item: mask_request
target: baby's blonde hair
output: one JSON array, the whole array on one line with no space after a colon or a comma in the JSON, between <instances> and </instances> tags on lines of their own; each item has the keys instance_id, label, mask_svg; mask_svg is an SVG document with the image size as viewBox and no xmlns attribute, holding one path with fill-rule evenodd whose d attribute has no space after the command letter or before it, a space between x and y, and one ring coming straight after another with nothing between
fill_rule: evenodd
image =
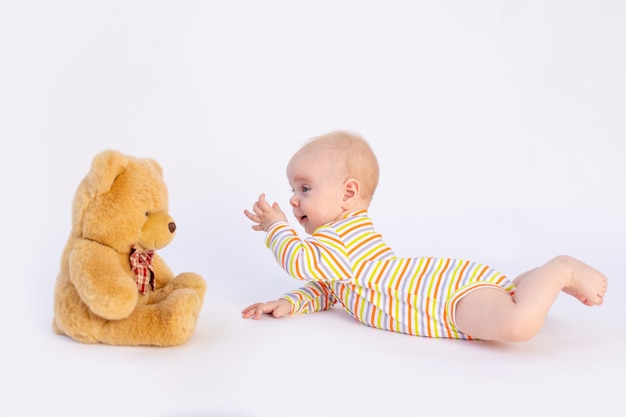
<instances>
[{"instance_id":1,"label":"baby's blonde hair","mask_svg":"<svg viewBox=\"0 0 626 417\"><path fill-rule=\"evenodd\" d=\"M314 146L321 145L330 146L337 154L338 159L345 162L348 175L358 181L361 187L361 197L367 201L371 200L377 187L379 179L379 165L376 157L372 149L366 140L362 136L357 133L343 130L336 130L320 136L315 137L306 142L299 152L309 149Z\"/></svg>"}]
</instances>

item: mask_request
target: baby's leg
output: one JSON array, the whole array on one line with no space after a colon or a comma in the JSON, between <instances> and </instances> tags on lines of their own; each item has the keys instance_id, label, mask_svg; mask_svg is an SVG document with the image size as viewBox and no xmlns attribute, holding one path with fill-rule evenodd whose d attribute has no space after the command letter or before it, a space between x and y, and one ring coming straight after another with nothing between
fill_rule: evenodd
<instances>
[{"instance_id":1,"label":"baby's leg","mask_svg":"<svg viewBox=\"0 0 626 417\"><path fill-rule=\"evenodd\" d=\"M573 258L566 256L558 256L542 266L522 274L513 281L518 285L513 296L494 288L481 288L470 293L457 302L455 322L461 331L475 338L486 340L513 341L525 341L533 337L542 327L548 312L561 290L573 296L587 306L601 305L607 289L607 279L595 269Z\"/></svg>"}]
</instances>

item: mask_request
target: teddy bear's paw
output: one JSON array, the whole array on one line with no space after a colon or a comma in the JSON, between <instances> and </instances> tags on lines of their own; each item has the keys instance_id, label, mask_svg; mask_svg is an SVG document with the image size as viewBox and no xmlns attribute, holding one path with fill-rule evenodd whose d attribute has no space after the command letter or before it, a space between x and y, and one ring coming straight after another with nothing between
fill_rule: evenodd
<instances>
[{"instance_id":1,"label":"teddy bear's paw","mask_svg":"<svg viewBox=\"0 0 626 417\"><path fill-rule=\"evenodd\" d=\"M207 286L205 280L199 274L191 272L184 272L175 277L171 282L175 289L188 288L194 290L197 294L202 305L206 291Z\"/></svg>"},{"instance_id":2,"label":"teddy bear's paw","mask_svg":"<svg viewBox=\"0 0 626 417\"><path fill-rule=\"evenodd\" d=\"M174 291L162 302L158 304L159 308L160 322L163 327L160 335L164 338L162 345L176 345L184 343L189 340L195 328L201 305L201 300L195 291L191 289L186 288Z\"/></svg>"}]
</instances>

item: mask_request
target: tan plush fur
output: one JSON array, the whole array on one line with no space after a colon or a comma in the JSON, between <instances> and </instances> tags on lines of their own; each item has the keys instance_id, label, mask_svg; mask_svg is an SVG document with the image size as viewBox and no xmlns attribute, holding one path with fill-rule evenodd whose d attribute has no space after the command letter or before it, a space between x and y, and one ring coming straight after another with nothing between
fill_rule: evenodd
<instances>
[{"instance_id":1,"label":"tan plush fur","mask_svg":"<svg viewBox=\"0 0 626 417\"><path fill-rule=\"evenodd\" d=\"M206 290L205 280L199 275L191 272L174 275L162 258L155 251L153 263L156 282L155 290L144 294L139 292L130 264L129 257L133 245L144 251L160 249L169 244L174 236L175 224L168 211L168 194L161 167L156 161L128 156L116 151L107 150L94 157L90 171L80 184L75 194L73 205L72 229L62 257L54 294L54 331L84 343L102 343L114 345L140 345L171 346L185 343L193 334Z\"/></svg>"}]
</instances>

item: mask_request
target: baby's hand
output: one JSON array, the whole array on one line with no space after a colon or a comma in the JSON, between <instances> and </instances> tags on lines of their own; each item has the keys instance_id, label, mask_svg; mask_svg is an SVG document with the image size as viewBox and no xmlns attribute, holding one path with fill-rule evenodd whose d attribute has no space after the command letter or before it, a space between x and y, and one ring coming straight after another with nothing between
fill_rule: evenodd
<instances>
[{"instance_id":1,"label":"baby's hand","mask_svg":"<svg viewBox=\"0 0 626 417\"><path fill-rule=\"evenodd\" d=\"M272 314L273 317L278 318L283 317L289 314L291 310L291 304L287 300L283 299L261 303L256 303L248 307L242 311L242 318L248 318L252 317L256 320L260 318L264 314Z\"/></svg>"},{"instance_id":2,"label":"baby's hand","mask_svg":"<svg viewBox=\"0 0 626 417\"><path fill-rule=\"evenodd\" d=\"M252 226L252 229L256 231L266 231L275 223L279 221L286 221L288 220L276 201L271 206L265 199L265 194L261 194L257 202L254 203L253 208L253 212L244 209L244 214L252 221L257 224Z\"/></svg>"}]
</instances>

